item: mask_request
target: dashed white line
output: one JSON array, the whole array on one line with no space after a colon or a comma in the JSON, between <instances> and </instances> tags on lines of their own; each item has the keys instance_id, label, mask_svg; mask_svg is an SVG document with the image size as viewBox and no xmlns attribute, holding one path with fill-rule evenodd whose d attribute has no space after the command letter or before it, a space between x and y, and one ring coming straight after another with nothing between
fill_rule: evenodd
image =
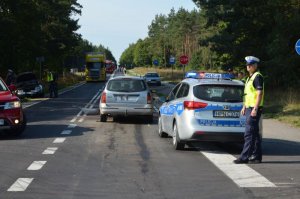
<instances>
[{"instance_id":1,"label":"dashed white line","mask_svg":"<svg viewBox=\"0 0 300 199\"><path fill-rule=\"evenodd\" d=\"M18 178L16 181L7 191L12 192L25 191L30 184L33 180L35 178Z\"/></svg>"},{"instance_id":2,"label":"dashed white line","mask_svg":"<svg viewBox=\"0 0 300 199\"><path fill-rule=\"evenodd\" d=\"M39 170L45 165L47 161L35 161L26 169L29 170Z\"/></svg>"},{"instance_id":3,"label":"dashed white line","mask_svg":"<svg viewBox=\"0 0 300 199\"><path fill-rule=\"evenodd\" d=\"M49 154L54 154L57 150L59 148L55 147L49 147L45 150L44 150L42 154L48 155Z\"/></svg>"},{"instance_id":4,"label":"dashed white line","mask_svg":"<svg viewBox=\"0 0 300 199\"><path fill-rule=\"evenodd\" d=\"M70 128L74 128L78 125L76 124L71 124L67 127Z\"/></svg>"},{"instance_id":5,"label":"dashed white line","mask_svg":"<svg viewBox=\"0 0 300 199\"><path fill-rule=\"evenodd\" d=\"M276 185L271 182L263 176L248 166L244 164L234 164L233 161L235 157L231 155L224 152L212 151L208 151L204 152L200 152L205 156L216 166L222 171L240 187L276 187Z\"/></svg>"},{"instance_id":6,"label":"dashed white line","mask_svg":"<svg viewBox=\"0 0 300 199\"><path fill-rule=\"evenodd\" d=\"M70 130L64 130L60 133L63 135L70 135L72 131Z\"/></svg>"},{"instance_id":7,"label":"dashed white line","mask_svg":"<svg viewBox=\"0 0 300 199\"><path fill-rule=\"evenodd\" d=\"M57 138L52 142L55 143L62 143L67 139L65 138Z\"/></svg>"}]
</instances>

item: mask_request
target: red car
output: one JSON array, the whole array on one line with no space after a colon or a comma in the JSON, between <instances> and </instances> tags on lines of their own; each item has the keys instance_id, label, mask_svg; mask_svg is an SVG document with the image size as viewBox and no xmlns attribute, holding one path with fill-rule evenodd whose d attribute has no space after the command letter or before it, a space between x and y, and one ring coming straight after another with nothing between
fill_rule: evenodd
<instances>
[{"instance_id":1,"label":"red car","mask_svg":"<svg viewBox=\"0 0 300 199\"><path fill-rule=\"evenodd\" d=\"M8 132L10 134L17 136L17 135L21 135L24 130L26 126L26 120L24 112L23 112L20 100L14 93L16 89L15 85L11 85L8 87L5 83L1 77L0 79L0 131Z\"/></svg>"}]
</instances>

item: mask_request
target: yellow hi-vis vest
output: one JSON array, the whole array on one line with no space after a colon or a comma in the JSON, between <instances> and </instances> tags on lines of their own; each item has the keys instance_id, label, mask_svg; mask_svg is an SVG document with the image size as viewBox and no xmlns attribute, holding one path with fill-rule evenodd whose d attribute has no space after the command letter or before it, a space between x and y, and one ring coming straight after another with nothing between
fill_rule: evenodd
<instances>
[{"instance_id":1,"label":"yellow hi-vis vest","mask_svg":"<svg viewBox=\"0 0 300 199\"><path fill-rule=\"evenodd\" d=\"M247 81L246 81L244 90L245 98L244 104L246 108L250 107L254 107L256 102L257 96L257 91L253 85L253 82L255 78L257 75L261 75L262 77L261 73L257 72L255 72L252 76L247 78ZM263 106L264 96L264 91L263 94L262 99L259 106Z\"/></svg>"},{"instance_id":2,"label":"yellow hi-vis vest","mask_svg":"<svg viewBox=\"0 0 300 199\"><path fill-rule=\"evenodd\" d=\"M50 82L54 80L53 77L53 76L52 72L48 72L47 75L47 82Z\"/></svg>"}]
</instances>

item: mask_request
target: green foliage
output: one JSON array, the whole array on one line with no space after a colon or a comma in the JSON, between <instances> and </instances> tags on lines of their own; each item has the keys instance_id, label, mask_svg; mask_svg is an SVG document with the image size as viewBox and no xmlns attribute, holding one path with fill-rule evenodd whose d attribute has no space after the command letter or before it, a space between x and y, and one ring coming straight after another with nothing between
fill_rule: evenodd
<instances>
[{"instance_id":1,"label":"green foliage","mask_svg":"<svg viewBox=\"0 0 300 199\"><path fill-rule=\"evenodd\" d=\"M179 59L180 55L184 54L189 56L190 62L186 69L207 70L215 71L226 70L231 67L236 71L245 71L245 64L244 57L250 55L258 56L261 60L259 68L266 77L266 87L292 87L297 88L300 84L300 80L299 76L300 72L300 56L295 53L295 44L300 35L300 5L299 1L291 0L268 0L264 1L256 0L249 1L233 0L193 0L200 10L188 11L182 8L176 11L173 8L168 15L157 15L149 26L148 37L133 44L123 52L127 60L140 66L148 66L149 59L158 59L161 67L170 68L169 61L170 56L174 56L178 59L174 68L180 68Z\"/></svg>"},{"instance_id":2,"label":"green foliage","mask_svg":"<svg viewBox=\"0 0 300 199\"><path fill-rule=\"evenodd\" d=\"M116 61L109 49L102 46L97 47L82 39L80 35L74 31L79 29L78 21L72 16L81 14L81 10L82 6L75 0L60 0L54 1L34 0L24 0L20 1L12 0L0 0L0 52L1 56L0 63L0 73L4 75L9 67L16 72L20 72L30 70L35 72L39 71L39 64L36 60L37 57L44 57L43 66L58 71L62 71L64 67L83 66L83 60L84 52L91 51L100 50L105 53L108 58L114 61Z\"/></svg>"}]
</instances>

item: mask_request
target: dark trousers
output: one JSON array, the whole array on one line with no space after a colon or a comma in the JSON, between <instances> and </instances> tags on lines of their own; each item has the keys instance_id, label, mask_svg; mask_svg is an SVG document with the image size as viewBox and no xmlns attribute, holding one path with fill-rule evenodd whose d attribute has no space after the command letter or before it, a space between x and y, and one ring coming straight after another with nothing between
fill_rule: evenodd
<instances>
[{"instance_id":1,"label":"dark trousers","mask_svg":"<svg viewBox=\"0 0 300 199\"><path fill-rule=\"evenodd\" d=\"M53 81L52 81L50 82L49 83L49 92L50 98L57 97L58 97L58 94L57 83Z\"/></svg>"},{"instance_id":2,"label":"dark trousers","mask_svg":"<svg viewBox=\"0 0 300 199\"><path fill-rule=\"evenodd\" d=\"M252 108L246 108L245 112L246 118L246 124L244 138L244 145L242 153L241 151L240 159L244 160L248 160L250 157L258 160L262 160L261 138L259 134L259 122L262 112L261 108L257 111L257 115L253 118L251 115Z\"/></svg>"}]
</instances>

